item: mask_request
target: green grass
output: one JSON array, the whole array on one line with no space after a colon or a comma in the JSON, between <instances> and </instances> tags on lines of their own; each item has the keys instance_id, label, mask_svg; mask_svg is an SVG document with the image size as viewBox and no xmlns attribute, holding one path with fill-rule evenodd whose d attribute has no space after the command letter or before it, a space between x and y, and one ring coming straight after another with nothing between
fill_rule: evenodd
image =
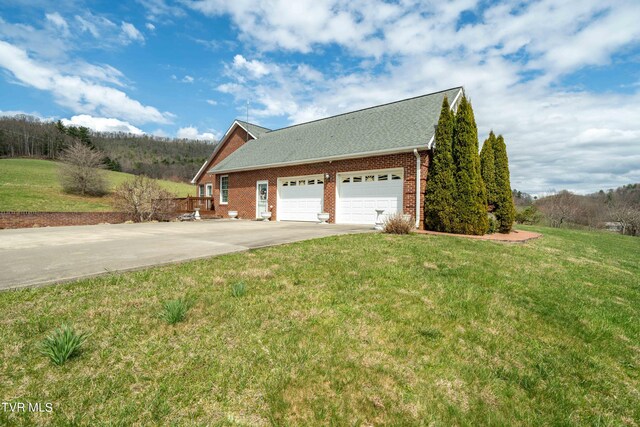
<instances>
[{"instance_id":1,"label":"green grass","mask_svg":"<svg viewBox=\"0 0 640 427\"><path fill-rule=\"evenodd\" d=\"M28 159L0 159L0 211L39 211L74 212L109 211L113 209L111 197L85 197L70 195L63 192L58 179L58 164L52 161ZM166 189L181 197L195 194L193 186L188 184L159 180L162 186ZM133 177L133 175L118 172L106 171L107 178L112 189L119 184Z\"/></svg>"},{"instance_id":2,"label":"green grass","mask_svg":"<svg viewBox=\"0 0 640 427\"><path fill-rule=\"evenodd\" d=\"M640 418L640 239L610 234L526 227L544 233L544 237L524 244L507 244L441 236L371 234L334 237L48 287L0 293L0 395L4 401L53 402L53 414L0 414L0 424L103 425L157 424L172 425L638 425ZM62 321L91 334L80 355L58 368L36 350L42 339ZM187 295L195 302L184 322L170 326L156 316L161 302ZM233 298L229 287L241 280L252 290L242 298Z\"/></svg>"}]
</instances>

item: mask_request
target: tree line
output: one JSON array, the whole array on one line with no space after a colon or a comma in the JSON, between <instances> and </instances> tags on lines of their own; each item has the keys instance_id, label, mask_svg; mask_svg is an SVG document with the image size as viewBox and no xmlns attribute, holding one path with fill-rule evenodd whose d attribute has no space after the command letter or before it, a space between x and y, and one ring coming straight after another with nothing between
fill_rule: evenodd
<instances>
[{"instance_id":1,"label":"tree line","mask_svg":"<svg viewBox=\"0 0 640 427\"><path fill-rule=\"evenodd\" d=\"M488 232L510 233L515 216L515 212L511 191L506 145L501 134L497 138L492 131L488 139L484 142L481 153L478 153L478 143L477 128L471 103L463 95L456 113L451 110L447 97L443 100L440 117L436 130L434 152L429 169L424 209L425 213L425 228L430 230L453 233L482 235Z\"/></svg>"},{"instance_id":2,"label":"tree line","mask_svg":"<svg viewBox=\"0 0 640 427\"><path fill-rule=\"evenodd\" d=\"M209 142L167 138L147 135L135 135L119 132L110 133L94 132L85 127L66 126L61 122L44 121L28 115L19 115L8 117L0 117L0 157L28 157L58 160L66 148L77 140L104 153L103 161L108 169L157 178L183 181L190 180L198 169L211 153L215 145Z\"/></svg>"},{"instance_id":3,"label":"tree line","mask_svg":"<svg viewBox=\"0 0 640 427\"><path fill-rule=\"evenodd\" d=\"M516 221L520 223L527 223L532 224L539 223L557 227L584 227L614 231L629 235L640 236L640 183L635 183L622 186L615 189L603 190L588 195L580 195L564 190L538 198L516 190L513 191L513 198L517 208Z\"/></svg>"}]
</instances>

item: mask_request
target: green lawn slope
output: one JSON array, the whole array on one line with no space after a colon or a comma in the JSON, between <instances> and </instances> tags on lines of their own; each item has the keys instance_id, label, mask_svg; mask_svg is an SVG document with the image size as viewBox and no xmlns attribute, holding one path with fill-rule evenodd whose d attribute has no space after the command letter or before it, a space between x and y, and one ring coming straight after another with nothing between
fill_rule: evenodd
<instances>
[{"instance_id":1,"label":"green lawn slope","mask_svg":"<svg viewBox=\"0 0 640 427\"><path fill-rule=\"evenodd\" d=\"M83 197L65 194L62 190L58 178L58 163L46 160L22 159L0 159L0 211L46 211L75 212L108 211L112 210L112 200L110 196L100 197ZM159 180L160 184L165 188L178 196L195 195L193 186L188 184ZM133 175L110 171L104 171L112 188L128 179L132 179Z\"/></svg>"},{"instance_id":2,"label":"green lawn slope","mask_svg":"<svg viewBox=\"0 0 640 427\"><path fill-rule=\"evenodd\" d=\"M616 234L530 227L545 236L523 244L507 244L445 236L365 234L327 238L41 288L0 293L0 379L0 396L7 402L53 402L53 413L21 414L0 411L0 425L343 425L528 426L639 425L640 417L640 239ZM41 340L64 321L90 335L81 353L59 368L37 351ZM186 296L193 304L183 322L170 327L160 317L161 302ZM230 288L240 280L246 283L247 294L234 298Z\"/></svg>"}]
</instances>

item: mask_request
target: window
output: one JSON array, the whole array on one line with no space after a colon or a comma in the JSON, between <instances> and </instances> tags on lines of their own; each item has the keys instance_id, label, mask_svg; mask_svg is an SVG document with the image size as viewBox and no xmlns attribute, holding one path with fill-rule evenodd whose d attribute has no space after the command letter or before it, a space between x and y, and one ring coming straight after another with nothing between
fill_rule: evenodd
<instances>
[{"instance_id":1,"label":"window","mask_svg":"<svg viewBox=\"0 0 640 427\"><path fill-rule=\"evenodd\" d=\"M205 186L202 184L200 184L198 190L198 196L201 197L205 197Z\"/></svg>"},{"instance_id":2,"label":"window","mask_svg":"<svg viewBox=\"0 0 640 427\"><path fill-rule=\"evenodd\" d=\"M369 175L365 176L365 182L370 182L374 181L374 175Z\"/></svg>"},{"instance_id":3,"label":"window","mask_svg":"<svg viewBox=\"0 0 640 427\"><path fill-rule=\"evenodd\" d=\"M388 175L386 174L380 174L382 175L378 175L378 181L386 181L388 179Z\"/></svg>"},{"instance_id":4,"label":"window","mask_svg":"<svg viewBox=\"0 0 640 427\"><path fill-rule=\"evenodd\" d=\"M323 180L321 179L319 179L315 182L317 182L317 184L323 184Z\"/></svg>"},{"instance_id":5,"label":"window","mask_svg":"<svg viewBox=\"0 0 640 427\"><path fill-rule=\"evenodd\" d=\"M315 183L316 183L314 179L312 179L308 181L308 184L311 185L315 185Z\"/></svg>"},{"instance_id":6,"label":"window","mask_svg":"<svg viewBox=\"0 0 640 427\"><path fill-rule=\"evenodd\" d=\"M355 176L352 178L352 182L362 182L362 176Z\"/></svg>"},{"instance_id":7,"label":"window","mask_svg":"<svg viewBox=\"0 0 640 427\"><path fill-rule=\"evenodd\" d=\"M290 186L296 186L297 184L297 182L295 181L291 181L290 184Z\"/></svg>"},{"instance_id":8,"label":"window","mask_svg":"<svg viewBox=\"0 0 640 427\"><path fill-rule=\"evenodd\" d=\"M343 183L347 182L350 182L351 180L351 178L349 177L345 178L344 177L342 181Z\"/></svg>"},{"instance_id":9,"label":"window","mask_svg":"<svg viewBox=\"0 0 640 427\"><path fill-rule=\"evenodd\" d=\"M228 176L221 176L220 179L220 203L223 204L227 204L228 202Z\"/></svg>"},{"instance_id":10,"label":"window","mask_svg":"<svg viewBox=\"0 0 640 427\"><path fill-rule=\"evenodd\" d=\"M299 180L298 183L299 186L304 186L306 184L306 180Z\"/></svg>"},{"instance_id":11,"label":"window","mask_svg":"<svg viewBox=\"0 0 640 427\"><path fill-rule=\"evenodd\" d=\"M282 184L284 186L288 186L289 184L289 182L287 181Z\"/></svg>"},{"instance_id":12,"label":"window","mask_svg":"<svg viewBox=\"0 0 640 427\"><path fill-rule=\"evenodd\" d=\"M393 180L399 180L402 178L399 175L393 174L391 176L392 181Z\"/></svg>"}]
</instances>

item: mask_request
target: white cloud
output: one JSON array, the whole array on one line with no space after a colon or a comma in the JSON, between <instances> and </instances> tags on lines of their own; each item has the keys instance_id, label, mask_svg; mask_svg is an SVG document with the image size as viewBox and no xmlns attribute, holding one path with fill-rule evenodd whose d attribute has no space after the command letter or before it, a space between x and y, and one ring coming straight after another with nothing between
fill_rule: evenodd
<instances>
[{"instance_id":1,"label":"white cloud","mask_svg":"<svg viewBox=\"0 0 640 427\"><path fill-rule=\"evenodd\" d=\"M216 101L212 99L207 99L206 102L210 105L214 106L218 104L217 101Z\"/></svg>"},{"instance_id":2,"label":"white cloud","mask_svg":"<svg viewBox=\"0 0 640 427\"><path fill-rule=\"evenodd\" d=\"M83 114L81 115L72 116L71 119L62 119L63 124L67 126L71 125L76 126L83 126L98 132L122 132L140 135L145 134L142 130L125 121L122 121L114 118L96 117Z\"/></svg>"},{"instance_id":3,"label":"white cloud","mask_svg":"<svg viewBox=\"0 0 640 427\"><path fill-rule=\"evenodd\" d=\"M204 132L200 133L196 127L191 126L178 129L175 137L182 139L198 140L209 141L214 141L218 139L220 135L218 132Z\"/></svg>"},{"instance_id":4,"label":"white cloud","mask_svg":"<svg viewBox=\"0 0 640 427\"><path fill-rule=\"evenodd\" d=\"M192 83L194 82L194 78L193 77L189 75L185 75L182 80L182 82L187 83Z\"/></svg>"},{"instance_id":5,"label":"white cloud","mask_svg":"<svg viewBox=\"0 0 640 427\"><path fill-rule=\"evenodd\" d=\"M63 32L64 34L68 34L69 30L69 26L67 22L58 12L53 12L55 13L49 13L45 14L46 20L50 22Z\"/></svg>"},{"instance_id":6,"label":"white cloud","mask_svg":"<svg viewBox=\"0 0 640 427\"><path fill-rule=\"evenodd\" d=\"M249 71L252 76L258 78L262 77L270 73L270 71L266 64L257 60L247 61L242 55L238 54L234 56L233 65L234 68L240 70L245 70Z\"/></svg>"},{"instance_id":7,"label":"white cloud","mask_svg":"<svg viewBox=\"0 0 640 427\"><path fill-rule=\"evenodd\" d=\"M169 123L173 114L160 112L154 107L142 105L139 101L132 99L123 91L107 86L87 77L87 75L93 73L95 78L96 69L81 71L78 75L62 71L54 65L40 62L31 58L26 51L4 41L0 41L0 67L4 68L11 73L12 77L22 84L52 93L57 103L78 113L117 117L137 124L150 122L159 123ZM118 75L113 68L109 69L103 67L102 71L113 77Z\"/></svg>"},{"instance_id":8,"label":"white cloud","mask_svg":"<svg viewBox=\"0 0 640 427\"><path fill-rule=\"evenodd\" d=\"M148 21L145 25L146 28L151 31L154 31L156 27L155 26L155 25L149 22Z\"/></svg>"},{"instance_id":9,"label":"white cloud","mask_svg":"<svg viewBox=\"0 0 640 427\"><path fill-rule=\"evenodd\" d=\"M485 138L491 128L506 136L509 151L513 186L524 191L543 192L551 188L587 191L640 181L640 95L638 86L630 86L625 93L596 93L564 89L561 78L584 67L610 64L615 54L637 46L640 38L640 10L634 1L601 2L580 0L521 2L511 0L490 5L476 0L433 3L409 2L390 4L381 1L335 0L327 2L274 0L268 4L254 1L230 2L214 0L189 1L189 7L210 16L228 14L237 26L241 38L259 50L260 62L237 54L218 90L233 95L241 112L247 99L252 99L251 115L259 117L286 117L292 124L464 84L473 103L481 139ZM348 60L362 58L360 67L343 68L339 59L322 71L268 60L269 52L294 51L310 53L334 44L348 52ZM461 12L474 13L478 18L461 26Z\"/></svg>"},{"instance_id":10,"label":"white cloud","mask_svg":"<svg viewBox=\"0 0 640 427\"><path fill-rule=\"evenodd\" d=\"M135 41L139 42L144 43L145 39L141 32L132 24L127 22L121 22L121 29L126 40Z\"/></svg>"}]
</instances>

